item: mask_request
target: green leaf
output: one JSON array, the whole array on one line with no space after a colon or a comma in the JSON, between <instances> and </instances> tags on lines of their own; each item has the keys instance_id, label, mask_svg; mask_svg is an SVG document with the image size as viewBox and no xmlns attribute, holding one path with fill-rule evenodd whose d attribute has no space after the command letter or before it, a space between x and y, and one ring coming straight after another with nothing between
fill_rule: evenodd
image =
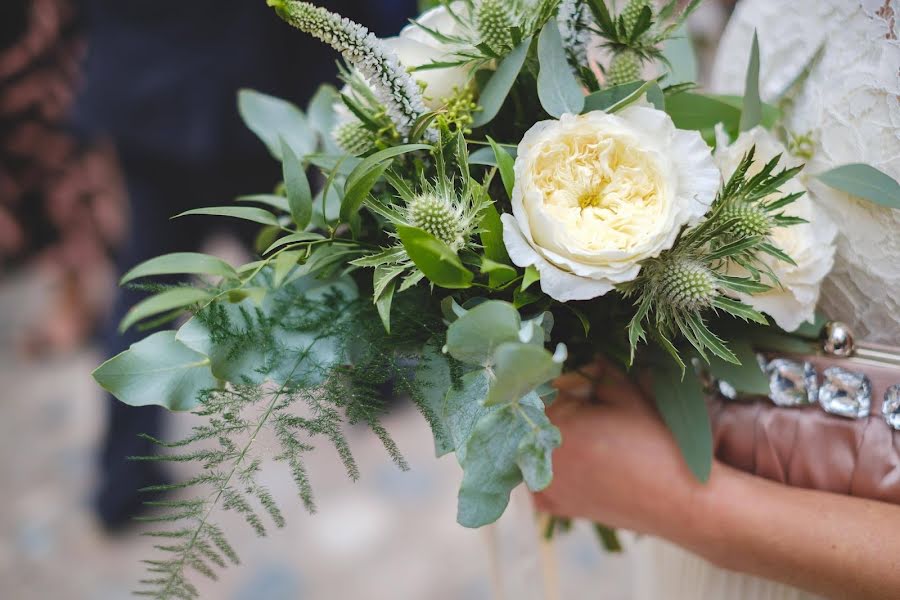
<instances>
[{"instance_id":1,"label":"green leaf","mask_svg":"<svg viewBox=\"0 0 900 600\"><path fill-rule=\"evenodd\" d=\"M711 357L708 368L710 373L716 378L725 381L734 387L738 392L756 395L768 395L770 391L768 378L760 368L756 358L756 354L749 340L742 338L736 338L730 341L730 347L738 359L740 364L735 364L716 357Z\"/></svg>"},{"instance_id":2,"label":"green leaf","mask_svg":"<svg viewBox=\"0 0 900 600\"><path fill-rule=\"evenodd\" d=\"M755 30L747 70L743 104L739 126L741 131L748 131L762 122L762 103L760 98L759 83L760 59L758 37Z\"/></svg>"},{"instance_id":3,"label":"green leaf","mask_svg":"<svg viewBox=\"0 0 900 600\"><path fill-rule=\"evenodd\" d=\"M298 251L286 251L277 255L274 260L273 279L273 287L277 288L281 286L289 274L297 265L302 253Z\"/></svg>"},{"instance_id":4,"label":"green leaf","mask_svg":"<svg viewBox=\"0 0 900 600\"><path fill-rule=\"evenodd\" d=\"M552 354L541 345L517 342L503 342L493 353L493 369L495 377L491 384L488 396L485 400L485 406L491 406L515 402L542 384L556 378L561 373L561 363L554 361Z\"/></svg>"},{"instance_id":5,"label":"green leaf","mask_svg":"<svg viewBox=\"0 0 900 600\"><path fill-rule=\"evenodd\" d=\"M316 144L316 134L310 127L304 114L297 106L284 100L248 89L243 89L238 92L238 106L239 112L246 126L261 139L274 157L280 161L283 157L280 139L282 136L297 156L303 156L314 151Z\"/></svg>"},{"instance_id":6,"label":"green leaf","mask_svg":"<svg viewBox=\"0 0 900 600\"><path fill-rule=\"evenodd\" d=\"M190 215L205 215L231 217L251 221L265 225L276 226L280 226L276 216L270 212L260 208L255 207L235 206L219 206L217 207L207 207L188 210L172 217L177 218Z\"/></svg>"},{"instance_id":7,"label":"green leaf","mask_svg":"<svg viewBox=\"0 0 900 600\"><path fill-rule=\"evenodd\" d=\"M657 369L654 373L653 387L655 403L665 423L673 434L689 468L700 481L704 482L708 480L711 469L713 456L711 427L701 384L698 378L691 373L682 379L679 372L673 369Z\"/></svg>"},{"instance_id":8,"label":"green leaf","mask_svg":"<svg viewBox=\"0 0 900 600\"><path fill-rule=\"evenodd\" d=\"M523 291L527 290L533 283L539 281L540 277L540 273L534 265L530 265L526 268L520 290Z\"/></svg>"},{"instance_id":9,"label":"green leaf","mask_svg":"<svg viewBox=\"0 0 900 600\"><path fill-rule=\"evenodd\" d=\"M282 164L283 176L291 217L298 229L303 230L308 226L312 216L312 195L307 177L302 164L285 139L281 138L283 160Z\"/></svg>"},{"instance_id":10,"label":"green leaf","mask_svg":"<svg viewBox=\"0 0 900 600\"><path fill-rule=\"evenodd\" d=\"M698 81L698 65L696 55L691 38L686 26L682 24L673 33L671 37L664 42L662 51L663 55L670 65L668 76L665 81L667 85L676 85L682 83L693 83Z\"/></svg>"},{"instance_id":11,"label":"green leaf","mask_svg":"<svg viewBox=\"0 0 900 600\"><path fill-rule=\"evenodd\" d=\"M239 196L235 201L242 202L253 202L263 204L275 209L287 213L291 212L287 199L283 196L272 194L253 194L249 195Z\"/></svg>"},{"instance_id":12,"label":"green leaf","mask_svg":"<svg viewBox=\"0 0 900 600\"><path fill-rule=\"evenodd\" d=\"M268 254L278 248L292 244L322 240L326 238L322 235L317 233L304 231L293 233L278 239L271 244L262 254Z\"/></svg>"},{"instance_id":13,"label":"green leaf","mask_svg":"<svg viewBox=\"0 0 900 600\"><path fill-rule=\"evenodd\" d=\"M457 255L448 245L429 233L419 228L403 225L397 225L396 229L402 243L410 258L431 282L441 287L452 289L464 289L470 287L474 276L472 272L465 268Z\"/></svg>"},{"instance_id":14,"label":"green leaf","mask_svg":"<svg viewBox=\"0 0 900 600\"><path fill-rule=\"evenodd\" d=\"M484 249L484 259L499 265L510 265L510 260L503 239L503 228L501 219L493 203L488 203L483 211L479 229L480 240ZM499 287L508 281L502 271L493 270L489 272L489 286L493 288Z\"/></svg>"},{"instance_id":15,"label":"green leaf","mask_svg":"<svg viewBox=\"0 0 900 600\"><path fill-rule=\"evenodd\" d=\"M531 491L541 491L550 485L553 476L552 465L552 452L561 445L562 440L560 431L548 421L541 420L538 426L530 430L522 437L517 450L516 461L526 484Z\"/></svg>"},{"instance_id":16,"label":"green leaf","mask_svg":"<svg viewBox=\"0 0 900 600\"><path fill-rule=\"evenodd\" d=\"M635 81L620 85L609 87L586 96L583 111L585 113L600 110L605 111L610 107L628 97L642 86L645 83L641 81Z\"/></svg>"},{"instance_id":17,"label":"green leaf","mask_svg":"<svg viewBox=\"0 0 900 600\"><path fill-rule=\"evenodd\" d=\"M423 348L422 354L415 373L415 387L421 395L421 401L430 411L434 417L433 430L436 456L440 457L454 450L453 440L446 423L445 406L445 399L453 386L449 361L441 351L442 342L436 337L428 341Z\"/></svg>"},{"instance_id":18,"label":"green leaf","mask_svg":"<svg viewBox=\"0 0 900 600\"><path fill-rule=\"evenodd\" d=\"M490 379L485 369L479 369L464 374L460 379L458 387L452 386L447 386L439 415L446 428L449 437L448 444L451 450L455 451L457 460L462 464L466 459L467 445L474 429L481 418L494 410L484 406L483 401L488 392Z\"/></svg>"},{"instance_id":19,"label":"green leaf","mask_svg":"<svg viewBox=\"0 0 900 600\"><path fill-rule=\"evenodd\" d=\"M418 150L431 150L432 146L424 144L408 144L390 148L377 152L366 158L355 167L348 177L345 186L345 196L341 206L340 217L342 222L349 222L352 216L356 214L374 185L390 165L388 161L400 155Z\"/></svg>"},{"instance_id":20,"label":"green leaf","mask_svg":"<svg viewBox=\"0 0 900 600\"><path fill-rule=\"evenodd\" d=\"M331 84L322 84L318 89L307 106L307 114L310 126L315 130L326 152L337 154L340 150L333 138L332 133L337 123L337 117L334 106L340 101L340 94Z\"/></svg>"},{"instance_id":21,"label":"green leaf","mask_svg":"<svg viewBox=\"0 0 900 600\"><path fill-rule=\"evenodd\" d=\"M470 164L496 167L499 166L494 149L490 147L483 147L470 154L468 160ZM517 147L507 144L497 144L501 149L515 159L517 155Z\"/></svg>"},{"instance_id":22,"label":"green leaf","mask_svg":"<svg viewBox=\"0 0 900 600\"><path fill-rule=\"evenodd\" d=\"M205 390L216 388L218 384L211 372L209 359L202 354L194 351L175 339L175 331L164 331L155 333L132 345L129 349L106 361L93 372L93 377L101 387L126 404L133 406L160 405L174 411L190 410L197 406L200 393Z\"/></svg>"},{"instance_id":23,"label":"green leaf","mask_svg":"<svg viewBox=\"0 0 900 600\"><path fill-rule=\"evenodd\" d=\"M397 283L396 279L392 279L380 294L376 297L375 302L376 307L386 332L390 334L391 330L390 323L390 312L393 298Z\"/></svg>"},{"instance_id":24,"label":"green leaf","mask_svg":"<svg viewBox=\"0 0 900 600\"><path fill-rule=\"evenodd\" d=\"M479 419L468 441L463 459L460 463L464 471L464 477L459 491L457 521L465 527L478 527L491 523L501 516L508 503L511 492L523 479L520 461L528 470L530 483L536 484L536 489L542 489L550 478L550 454L554 446L555 439L539 398L533 394L516 405L509 405L488 413ZM539 431L546 428L546 432Z\"/></svg>"},{"instance_id":25,"label":"green leaf","mask_svg":"<svg viewBox=\"0 0 900 600\"><path fill-rule=\"evenodd\" d=\"M882 206L894 209L900 209L900 184L895 180L886 174L872 166L865 164L856 163L839 166L815 177L830 187L857 197L872 201Z\"/></svg>"},{"instance_id":26,"label":"green leaf","mask_svg":"<svg viewBox=\"0 0 900 600\"><path fill-rule=\"evenodd\" d=\"M209 357L213 374L219 379L238 384L247 383L259 385L267 381L283 383L289 379L306 382L313 386L322 380L323 374L340 356L340 344L337 337L323 334L321 325L306 325L306 308L295 300L302 297L310 302L334 301L338 293L345 303L357 298L357 288L349 277L325 280L309 276L295 278L298 269L281 288L268 290L260 306L252 296L238 303L217 302L214 309L223 312L233 330L254 335L251 342L238 346L225 342L211 331L207 324L209 307L186 322L177 332L177 339L188 347ZM275 322L273 327L262 327L260 319ZM301 356L305 357L298 366L297 358Z\"/></svg>"},{"instance_id":27,"label":"green leaf","mask_svg":"<svg viewBox=\"0 0 900 600\"><path fill-rule=\"evenodd\" d=\"M134 306L128 311L119 326L120 332L124 332L136 323L146 318L165 312L181 308L209 299L211 295L208 291L187 287L180 287L164 291L145 299Z\"/></svg>"},{"instance_id":28,"label":"green leaf","mask_svg":"<svg viewBox=\"0 0 900 600\"><path fill-rule=\"evenodd\" d=\"M517 271L512 267L506 264L499 263L486 257L482 257L481 272L489 276L489 287L493 288L497 288L511 281L517 277Z\"/></svg>"},{"instance_id":29,"label":"green leaf","mask_svg":"<svg viewBox=\"0 0 900 600\"><path fill-rule=\"evenodd\" d=\"M581 87L570 68L556 20L551 18L542 28L538 38L538 58L540 68L537 81L538 96L542 106L547 113L557 118L566 113L579 114L584 107L584 95Z\"/></svg>"},{"instance_id":30,"label":"green leaf","mask_svg":"<svg viewBox=\"0 0 900 600\"><path fill-rule=\"evenodd\" d=\"M515 179L515 173L514 169L515 159L511 155L495 142L492 138L488 136L488 140L494 153L497 166L506 191L509 198L512 198Z\"/></svg>"},{"instance_id":31,"label":"green leaf","mask_svg":"<svg viewBox=\"0 0 900 600\"><path fill-rule=\"evenodd\" d=\"M742 302L722 296L717 296L713 301L714 306L742 319L756 322L768 326L768 322L763 315L748 305Z\"/></svg>"},{"instance_id":32,"label":"green leaf","mask_svg":"<svg viewBox=\"0 0 900 600\"><path fill-rule=\"evenodd\" d=\"M717 123L722 123L727 131L732 135L736 134L741 113L740 109L726 102L716 98L704 95L685 92L669 96L666 102L666 111L671 117L676 127L680 129L701 131L714 136L713 129Z\"/></svg>"},{"instance_id":33,"label":"green leaf","mask_svg":"<svg viewBox=\"0 0 900 600\"><path fill-rule=\"evenodd\" d=\"M139 278L150 276L178 274L200 274L221 276L230 279L237 279L238 275L233 267L219 258L201 253L185 252L166 254L153 258L138 265L127 272L120 280L120 285L124 284Z\"/></svg>"},{"instance_id":34,"label":"green leaf","mask_svg":"<svg viewBox=\"0 0 900 600\"><path fill-rule=\"evenodd\" d=\"M533 38L529 37L524 40L503 59L480 94L479 101L482 110L476 113L473 122L473 127L481 127L491 122L498 113L521 70L528 53Z\"/></svg>"},{"instance_id":35,"label":"green leaf","mask_svg":"<svg viewBox=\"0 0 900 600\"><path fill-rule=\"evenodd\" d=\"M521 320L518 311L509 303L492 299L480 304L460 317L448 327L446 348L451 356L463 362L483 366L492 363L494 351L502 344L508 342L518 342Z\"/></svg>"}]
</instances>

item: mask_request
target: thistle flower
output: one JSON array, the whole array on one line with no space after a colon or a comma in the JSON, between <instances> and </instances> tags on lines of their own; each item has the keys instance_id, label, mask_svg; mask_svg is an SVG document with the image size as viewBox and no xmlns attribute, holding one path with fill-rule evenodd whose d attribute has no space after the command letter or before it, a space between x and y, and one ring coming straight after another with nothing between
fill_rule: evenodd
<instances>
[{"instance_id":1,"label":"thistle flower","mask_svg":"<svg viewBox=\"0 0 900 600\"><path fill-rule=\"evenodd\" d=\"M461 248L464 243L464 235L467 229L462 208L446 196L434 193L424 193L416 196L407 206L407 217L411 225L421 228L444 242L454 250Z\"/></svg>"},{"instance_id":2,"label":"thistle flower","mask_svg":"<svg viewBox=\"0 0 900 600\"><path fill-rule=\"evenodd\" d=\"M375 142L375 136L373 132L368 129L358 120L349 120L336 126L332 134L335 142L339 147L348 154L355 156L363 154L374 146Z\"/></svg>"},{"instance_id":3,"label":"thistle flower","mask_svg":"<svg viewBox=\"0 0 900 600\"><path fill-rule=\"evenodd\" d=\"M293 26L328 44L340 53L349 64L362 74L372 88L379 100L386 108L389 116L401 135L406 136L418 118L426 112L419 86L400 63L395 54L380 40L366 28L346 18L310 3L293 0L267 0L268 5L274 7L279 16Z\"/></svg>"},{"instance_id":4,"label":"thistle flower","mask_svg":"<svg viewBox=\"0 0 900 600\"><path fill-rule=\"evenodd\" d=\"M758 236L766 236L771 233L773 226L773 221L768 211L758 203L745 202L726 207L722 212L721 219L724 221L737 220L729 229L729 234L737 239Z\"/></svg>"},{"instance_id":5,"label":"thistle flower","mask_svg":"<svg viewBox=\"0 0 900 600\"><path fill-rule=\"evenodd\" d=\"M482 0L476 5L475 18L477 30L483 42L496 52L502 52L512 46L511 30L514 24L513 15L510 9L508 0Z\"/></svg>"},{"instance_id":6,"label":"thistle flower","mask_svg":"<svg viewBox=\"0 0 900 600\"><path fill-rule=\"evenodd\" d=\"M677 258L673 260L662 262L659 266L659 271L656 277L657 291L660 301L664 302L674 308L682 310L696 311L710 306L718 293L715 275L704 264L689 258Z\"/></svg>"},{"instance_id":7,"label":"thistle flower","mask_svg":"<svg viewBox=\"0 0 900 600\"><path fill-rule=\"evenodd\" d=\"M560 5L557 19L564 48L565 48L570 65L576 69L587 65L587 51L591 36L590 28L591 18L588 3L584 0L563 0Z\"/></svg>"},{"instance_id":8,"label":"thistle flower","mask_svg":"<svg viewBox=\"0 0 900 600\"><path fill-rule=\"evenodd\" d=\"M609 84L615 86L634 81L639 79L641 74L642 61L636 53L629 51L623 51L614 56L607 74Z\"/></svg>"},{"instance_id":9,"label":"thistle flower","mask_svg":"<svg viewBox=\"0 0 900 600\"><path fill-rule=\"evenodd\" d=\"M651 7L651 4L650 0L630 0L621 13L622 18L626 27L626 31L630 32L635 25L641 13L645 7Z\"/></svg>"}]
</instances>

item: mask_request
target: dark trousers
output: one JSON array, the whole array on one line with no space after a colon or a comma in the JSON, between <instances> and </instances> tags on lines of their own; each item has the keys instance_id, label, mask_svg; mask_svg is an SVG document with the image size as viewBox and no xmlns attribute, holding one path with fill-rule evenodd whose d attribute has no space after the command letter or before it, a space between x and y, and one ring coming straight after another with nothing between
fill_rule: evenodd
<instances>
[{"instance_id":1,"label":"dark trousers","mask_svg":"<svg viewBox=\"0 0 900 600\"><path fill-rule=\"evenodd\" d=\"M245 163L186 165L123 151L120 155L130 206L130 232L117 259L120 275L139 263L158 255L177 251L197 251L209 233L222 230L234 232L245 242L250 242L260 226L223 217L191 216L170 220L174 215L192 208L229 204L239 195L271 191L278 180L280 169L274 160L251 164ZM160 437L165 410L157 407L131 407L108 396L108 418L100 456L100 481L96 502L98 516L109 527L119 527L139 511L143 497L136 491L141 487L161 483L162 474L155 463L129 461L128 457L156 454L155 445L137 436L142 433ZM114 356L151 333L133 328L121 335L116 328L129 308L146 297L146 293L135 289L119 288L111 318L106 328L104 349L107 356Z\"/></svg>"}]
</instances>

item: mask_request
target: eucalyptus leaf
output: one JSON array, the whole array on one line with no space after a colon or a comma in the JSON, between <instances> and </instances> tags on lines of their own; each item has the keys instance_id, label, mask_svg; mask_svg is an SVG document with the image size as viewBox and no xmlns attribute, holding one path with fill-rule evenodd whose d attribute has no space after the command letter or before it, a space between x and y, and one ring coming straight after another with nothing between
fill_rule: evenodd
<instances>
[{"instance_id":1,"label":"eucalyptus leaf","mask_svg":"<svg viewBox=\"0 0 900 600\"><path fill-rule=\"evenodd\" d=\"M396 229L402 243L410 258L431 282L438 286L451 289L462 289L470 287L474 276L472 272L465 268L456 253L452 251L448 245L424 230L414 227L397 224Z\"/></svg>"},{"instance_id":2,"label":"eucalyptus leaf","mask_svg":"<svg viewBox=\"0 0 900 600\"><path fill-rule=\"evenodd\" d=\"M452 437L447 425L445 400L453 385L449 361L441 351L442 343L437 337L428 341L423 348L421 357L415 373L415 387L421 395L421 401L429 410L434 418L432 422L436 456L440 457L455 450Z\"/></svg>"},{"instance_id":3,"label":"eucalyptus leaf","mask_svg":"<svg viewBox=\"0 0 900 600\"><path fill-rule=\"evenodd\" d=\"M508 342L519 342L519 333L521 326L521 320L518 312L510 303L497 300L489 300L478 305L461 316L448 327L446 348L449 354L461 362L483 366L490 364L493 360L494 351L502 344Z\"/></svg>"},{"instance_id":4,"label":"eucalyptus leaf","mask_svg":"<svg viewBox=\"0 0 900 600\"><path fill-rule=\"evenodd\" d=\"M692 40L685 24L681 24L663 44L662 53L669 63L669 74L665 81L666 85L676 85L682 83L693 83L698 81L698 63Z\"/></svg>"},{"instance_id":5,"label":"eucalyptus leaf","mask_svg":"<svg viewBox=\"0 0 900 600\"><path fill-rule=\"evenodd\" d=\"M544 110L552 116L558 118L565 114L579 114L585 106L584 95L581 87L571 70L556 20L550 18L542 28L538 38L538 57L540 69L537 82L538 96Z\"/></svg>"},{"instance_id":6,"label":"eucalyptus leaf","mask_svg":"<svg viewBox=\"0 0 900 600\"><path fill-rule=\"evenodd\" d=\"M235 279L239 276L233 267L219 258L202 253L186 252L179 252L162 255L151 259L140 264L128 271L120 280L120 284L124 284L139 278L151 276L178 274L197 274L222 276L228 279Z\"/></svg>"},{"instance_id":7,"label":"eucalyptus leaf","mask_svg":"<svg viewBox=\"0 0 900 600\"><path fill-rule=\"evenodd\" d=\"M510 493L523 479L520 461L528 470L530 483L536 484L536 489L542 489L548 482L550 454L554 446L552 432L543 435L533 434L535 428L552 427L543 411L543 406L539 398L532 394L515 405L508 405L486 414L479 419L468 441L466 451L460 463L464 471L464 477L459 491L457 521L465 527L479 527L493 522L500 517L508 504Z\"/></svg>"},{"instance_id":8,"label":"eucalyptus leaf","mask_svg":"<svg viewBox=\"0 0 900 600\"><path fill-rule=\"evenodd\" d=\"M208 299L212 296L208 291L187 287L178 287L161 292L143 300L129 309L119 326L120 332L124 332L136 323L146 318L194 304Z\"/></svg>"},{"instance_id":9,"label":"eucalyptus leaf","mask_svg":"<svg viewBox=\"0 0 900 600\"><path fill-rule=\"evenodd\" d=\"M153 334L134 344L127 350L106 361L93 372L93 376L100 386L124 403L133 406L160 405L174 411L190 410L197 406L199 396L204 390L216 388L218 384L210 369L210 360L204 355L193 350L176 340L174 331L161 331Z\"/></svg>"},{"instance_id":10,"label":"eucalyptus leaf","mask_svg":"<svg viewBox=\"0 0 900 600\"><path fill-rule=\"evenodd\" d=\"M561 445L562 439L560 431L547 420L538 418L536 426L531 429L521 438L516 456L516 462L528 487L532 491L541 491L550 485L553 476L552 465L552 452ZM534 412L529 406L522 410Z\"/></svg>"},{"instance_id":11,"label":"eucalyptus leaf","mask_svg":"<svg viewBox=\"0 0 900 600\"><path fill-rule=\"evenodd\" d=\"M439 415L449 435L449 445L456 453L456 458L462 464L466 461L467 445L474 429L480 419L493 410L484 406L483 402L489 390L490 377L484 369L478 369L464 374L460 379L458 387L448 387L444 397Z\"/></svg>"},{"instance_id":12,"label":"eucalyptus leaf","mask_svg":"<svg viewBox=\"0 0 900 600\"><path fill-rule=\"evenodd\" d=\"M507 97L525 62L532 39L529 37L524 40L503 59L481 92L479 98L479 103L482 110L476 113L473 122L473 127L481 127L489 123L495 118Z\"/></svg>"},{"instance_id":13,"label":"eucalyptus leaf","mask_svg":"<svg viewBox=\"0 0 900 600\"><path fill-rule=\"evenodd\" d=\"M334 107L340 100L340 95L334 86L328 84L324 84L319 87L307 106L307 114L310 126L315 130L319 137L320 143L328 153L339 153L340 150L333 138L332 133L337 123L337 115Z\"/></svg>"},{"instance_id":14,"label":"eucalyptus leaf","mask_svg":"<svg viewBox=\"0 0 900 600\"><path fill-rule=\"evenodd\" d=\"M497 167L498 163L494 149L490 147L483 147L470 154L468 159L470 164ZM506 144L497 144L501 149L515 159L517 152L517 147Z\"/></svg>"},{"instance_id":15,"label":"eucalyptus leaf","mask_svg":"<svg viewBox=\"0 0 900 600\"><path fill-rule=\"evenodd\" d=\"M585 97L583 111L585 113L600 110L605 111L610 107L628 97L641 87L645 83L641 81L635 81L620 85L609 87L591 94Z\"/></svg>"},{"instance_id":16,"label":"eucalyptus leaf","mask_svg":"<svg viewBox=\"0 0 900 600\"><path fill-rule=\"evenodd\" d=\"M486 406L514 403L539 386L559 376L561 372L561 364L553 360L553 355L543 347L543 332L538 344L515 342L506 342L499 345L493 353L493 371L495 376L485 401Z\"/></svg>"},{"instance_id":17,"label":"eucalyptus leaf","mask_svg":"<svg viewBox=\"0 0 900 600\"><path fill-rule=\"evenodd\" d=\"M316 143L316 135L302 111L295 105L287 101L249 89L243 89L238 92L238 107L240 115L248 128L260 138L274 157L280 161L283 157L280 138L284 138L296 155L303 156L315 151Z\"/></svg>"},{"instance_id":18,"label":"eucalyptus leaf","mask_svg":"<svg viewBox=\"0 0 900 600\"><path fill-rule=\"evenodd\" d=\"M869 165L856 163L839 166L816 176L820 180L830 187L857 197L872 201L879 205L894 209L900 209L900 183L881 171Z\"/></svg>"},{"instance_id":19,"label":"eucalyptus leaf","mask_svg":"<svg viewBox=\"0 0 900 600\"><path fill-rule=\"evenodd\" d=\"M655 371L653 377L653 386L655 403L664 421L672 433L690 470L702 482L707 481L710 474L713 456L711 427L701 384L698 378L689 372L682 378L681 371L670 368L660 368Z\"/></svg>"},{"instance_id":20,"label":"eucalyptus leaf","mask_svg":"<svg viewBox=\"0 0 900 600\"><path fill-rule=\"evenodd\" d=\"M312 195L305 171L300 161L284 138L281 138L283 159L282 164L283 176L290 213L292 219L298 230L303 230L309 225L312 215Z\"/></svg>"}]
</instances>

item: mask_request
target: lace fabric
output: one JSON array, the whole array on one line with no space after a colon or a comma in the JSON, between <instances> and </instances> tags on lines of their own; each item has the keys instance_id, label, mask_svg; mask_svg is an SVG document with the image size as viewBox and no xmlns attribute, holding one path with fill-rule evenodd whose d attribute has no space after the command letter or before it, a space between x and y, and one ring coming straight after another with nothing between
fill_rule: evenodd
<instances>
[{"instance_id":1,"label":"lace fabric","mask_svg":"<svg viewBox=\"0 0 900 600\"><path fill-rule=\"evenodd\" d=\"M825 210L840 229L834 270L822 288L820 307L827 316L847 322L860 338L891 344L900 341L900 210L887 209L833 190L811 177L841 164L861 162L871 164L895 178L900 178L900 43L897 36L900 25L900 0L804 0L786 3L779 0L744 0L738 6L722 40L710 82L714 92L742 93L746 64L754 30L758 30L761 59L761 89L764 100L774 100L809 62L821 46L824 52L786 113L786 127L792 136L809 136L815 149L804 176L814 202Z\"/></svg>"}]
</instances>

